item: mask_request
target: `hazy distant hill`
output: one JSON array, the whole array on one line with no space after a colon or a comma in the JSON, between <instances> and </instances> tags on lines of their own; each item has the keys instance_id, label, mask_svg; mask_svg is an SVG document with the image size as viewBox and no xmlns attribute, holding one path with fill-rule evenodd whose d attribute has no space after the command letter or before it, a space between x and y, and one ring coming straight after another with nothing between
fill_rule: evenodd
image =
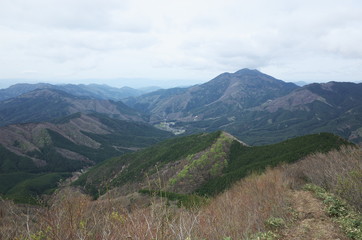
<instances>
[{"instance_id":1,"label":"hazy distant hill","mask_svg":"<svg viewBox=\"0 0 362 240\"><path fill-rule=\"evenodd\" d=\"M161 89L158 87L148 87L140 89L136 89L128 87L116 88L105 85L95 84L87 84L89 85L81 84L74 84L54 85L46 83L30 84L21 83L13 85L8 88L4 89L0 89L0 101L18 96L36 89L46 89L44 88L52 89L61 90L76 96L83 96L98 99L109 100L113 100L117 101L128 97L136 96Z\"/></svg>"},{"instance_id":2,"label":"hazy distant hill","mask_svg":"<svg viewBox=\"0 0 362 240\"><path fill-rule=\"evenodd\" d=\"M95 84L90 84L86 85L82 84L77 85L73 84L67 84L65 85L56 85L55 87L58 89L66 92L76 96L80 96L91 97L97 99L114 100L116 101L127 97L136 96L143 94L144 92L140 90L128 87L116 88L105 85Z\"/></svg>"},{"instance_id":3,"label":"hazy distant hill","mask_svg":"<svg viewBox=\"0 0 362 240\"><path fill-rule=\"evenodd\" d=\"M307 82L302 81L293 82L297 85L300 86L304 86L308 84Z\"/></svg>"},{"instance_id":4,"label":"hazy distant hill","mask_svg":"<svg viewBox=\"0 0 362 240\"><path fill-rule=\"evenodd\" d=\"M46 89L37 89L14 98L0 101L0 126L5 125L19 123L39 122L48 121L53 119L67 116L67 115L79 112L86 113L100 113L117 119L124 120L143 121L141 114L125 105L121 102L117 102L110 100L101 100L84 97L77 97L68 93L58 90L44 88Z\"/></svg>"},{"instance_id":5,"label":"hazy distant hill","mask_svg":"<svg viewBox=\"0 0 362 240\"><path fill-rule=\"evenodd\" d=\"M28 92L32 91L36 89L47 88L49 88L54 85L52 85L47 83L29 84L21 83L20 84L16 84L9 87L5 89L0 89L0 101L7 99L13 98Z\"/></svg>"}]
</instances>

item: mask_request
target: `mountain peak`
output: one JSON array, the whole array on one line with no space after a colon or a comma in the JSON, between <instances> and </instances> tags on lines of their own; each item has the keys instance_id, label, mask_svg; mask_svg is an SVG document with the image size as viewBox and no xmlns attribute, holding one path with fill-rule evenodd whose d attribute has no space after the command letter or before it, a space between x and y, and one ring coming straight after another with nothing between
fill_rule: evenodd
<instances>
[{"instance_id":1,"label":"mountain peak","mask_svg":"<svg viewBox=\"0 0 362 240\"><path fill-rule=\"evenodd\" d=\"M245 68L241 69L233 73L227 72L225 72L216 77L216 78L225 77L239 76L238 77L245 75L253 75L264 74L259 71L255 69L254 69Z\"/></svg>"},{"instance_id":2,"label":"mountain peak","mask_svg":"<svg viewBox=\"0 0 362 240\"><path fill-rule=\"evenodd\" d=\"M235 72L234 74L238 75L245 74L260 74L261 72L255 69L244 68L242 69L241 69Z\"/></svg>"}]
</instances>

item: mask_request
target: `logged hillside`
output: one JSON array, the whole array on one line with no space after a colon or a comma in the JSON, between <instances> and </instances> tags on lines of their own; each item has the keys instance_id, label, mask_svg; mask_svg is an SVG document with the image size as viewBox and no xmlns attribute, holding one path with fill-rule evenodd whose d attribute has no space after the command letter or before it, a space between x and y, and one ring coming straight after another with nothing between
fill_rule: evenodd
<instances>
[{"instance_id":1,"label":"logged hillside","mask_svg":"<svg viewBox=\"0 0 362 240\"><path fill-rule=\"evenodd\" d=\"M328 133L323 133L291 139L277 144L255 147L249 147L227 133L221 131L208 134L199 134L171 139L141 151L105 161L91 169L85 174L80 177L76 184L82 186L95 197L110 190L112 195L125 195L142 189L159 190L184 194L197 193L203 195L214 195L228 188L235 182L255 171L261 171L269 166L275 166L284 162L293 162L314 152L326 152L332 149L336 149L343 145L351 144L341 138Z\"/></svg>"},{"instance_id":2,"label":"logged hillside","mask_svg":"<svg viewBox=\"0 0 362 240\"><path fill-rule=\"evenodd\" d=\"M142 115L136 111L128 107L121 102L116 102L109 100L102 100L92 99L88 97L77 97L68 93L59 90L49 89L38 89L14 98L8 99L0 102L0 126L19 123L40 122L49 121L58 118L66 117L68 115L80 112L85 113L100 113L116 119L138 121L144 122Z\"/></svg>"},{"instance_id":3,"label":"logged hillside","mask_svg":"<svg viewBox=\"0 0 362 240\"><path fill-rule=\"evenodd\" d=\"M172 134L159 130L145 123L125 121L110 118L104 115L96 114L85 114L78 113L46 123L35 123L11 125L0 128L0 177L2 180L0 186L0 194L8 194L15 191L11 188L16 188L25 181L42 176L45 174L61 173L52 178L52 188L56 187L56 183L61 178L68 177L70 172L78 170L86 166L91 166L100 161L132 151L149 146L167 138L172 136ZM49 187L45 186L35 194L45 192L43 191ZM24 187L30 189L33 183L31 182Z\"/></svg>"},{"instance_id":4,"label":"logged hillside","mask_svg":"<svg viewBox=\"0 0 362 240\"><path fill-rule=\"evenodd\" d=\"M267 133L273 133L274 138L280 139L285 136L293 136L324 131L336 134L356 143L362 143L362 131L361 127L362 115L362 84L330 82L323 84L310 84L287 95L264 104L252 114L254 119L253 125L258 127L241 134L248 138L255 138L264 134L273 137Z\"/></svg>"}]
</instances>

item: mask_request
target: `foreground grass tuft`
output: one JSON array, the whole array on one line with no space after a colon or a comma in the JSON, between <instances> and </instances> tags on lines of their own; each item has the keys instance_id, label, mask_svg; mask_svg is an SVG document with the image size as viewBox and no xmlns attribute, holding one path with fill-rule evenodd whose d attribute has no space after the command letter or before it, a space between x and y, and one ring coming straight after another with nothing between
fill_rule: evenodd
<instances>
[{"instance_id":1,"label":"foreground grass tuft","mask_svg":"<svg viewBox=\"0 0 362 240\"><path fill-rule=\"evenodd\" d=\"M359 214L350 206L343 200L337 197L333 194L328 192L321 187L311 184L307 184L303 189L308 190L315 194L317 198L321 199L326 206L326 211L329 216L334 218L334 219L341 227L348 237L352 238L350 239L361 240L362 238L362 216Z\"/></svg>"}]
</instances>

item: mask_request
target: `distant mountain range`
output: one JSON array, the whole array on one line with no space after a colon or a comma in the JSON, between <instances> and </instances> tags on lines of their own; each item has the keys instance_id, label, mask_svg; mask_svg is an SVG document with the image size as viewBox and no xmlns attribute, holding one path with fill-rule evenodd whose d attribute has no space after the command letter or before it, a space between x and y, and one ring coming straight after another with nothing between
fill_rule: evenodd
<instances>
[{"instance_id":1,"label":"distant mountain range","mask_svg":"<svg viewBox=\"0 0 362 240\"><path fill-rule=\"evenodd\" d=\"M255 70L243 69L234 73L224 73L204 84L187 88L177 88L157 91L136 97L128 98L124 102L131 107L150 116L149 121L155 124L159 122L173 122L173 127L191 132L224 130L236 136L251 145L259 145L278 142L289 138L323 131L332 132L357 143L362 143L362 84L337 82L324 83L320 84L315 83L300 87L292 83L286 83Z\"/></svg>"},{"instance_id":2,"label":"distant mountain range","mask_svg":"<svg viewBox=\"0 0 362 240\"><path fill-rule=\"evenodd\" d=\"M256 70L243 69L233 73L224 73L203 84L182 88L163 89L145 93L138 90L127 88L118 89L102 85L83 85L19 84L0 90L0 152L0 194L12 195L14 199L33 194L41 194L55 187L59 180L70 176L71 172L135 150L153 145L176 134L185 135L203 132L199 137L182 138L186 141L171 140L147 151L107 161L100 169L107 169L89 173L90 178L83 178L81 185L91 188L90 191L105 186L121 186L120 181L129 177L131 173L140 175L145 168L152 173L161 169L154 166L165 159L174 167L173 172L165 172L170 184L166 190L184 189L179 193L202 192L209 187L187 183L193 187L189 189L178 181L188 163L184 160L175 163L171 156L186 157L190 155L189 161L199 164L204 151L220 147L218 141L227 141L220 144L228 149L235 137L252 146L272 144L296 137L314 133L327 132L333 133L362 146L362 83L334 82L320 84L314 83L302 87L276 79ZM214 173L220 178L220 162L211 162L205 169L195 172L195 177L190 180L206 184ZM328 136L325 138L331 140L327 145L331 146L341 139ZM151 162L143 162L147 154L153 157ZM322 140L317 137L318 146L322 146ZM125 190L134 187L133 182L131 186L125 185ZM223 151L223 157L232 153ZM135 183L144 186L144 181ZM217 132L210 135L204 132Z\"/></svg>"},{"instance_id":3,"label":"distant mountain range","mask_svg":"<svg viewBox=\"0 0 362 240\"><path fill-rule=\"evenodd\" d=\"M113 100L117 101L128 97L137 96L160 89L159 87L147 87L139 89L136 89L128 87L117 88L108 86L107 85L93 84L83 85L85 84L73 84L55 85L46 83L30 84L21 83L13 85L8 88L4 89L0 89L0 101L3 100L19 96L25 93L30 92L37 89L53 89L60 90L66 92L75 96L84 96L89 98L109 100Z\"/></svg>"},{"instance_id":4,"label":"distant mountain range","mask_svg":"<svg viewBox=\"0 0 362 240\"><path fill-rule=\"evenodd\" d=\"M315 83L300 87L295 84L282 81L255 70L242 69L234 73L223 73L206 83L189 87L181 88L162 89L136 96L130 92L126 98L121 93L116 94L120 89L99 85L63 85L37 84L39 85L18 84L6 89L1 90L0 99L12 95L17 96L0 102L0 125L20 123L49 121L55 118L62 117L79 112L88 113L95 112L105 114L109 117L124 120L147 122L160 128L180 134L189 134L198 132L222 130L227 131L251 145L260 145L278 142L293 137L324 131L331 132L357 143L362 143L362 102L361 95L362 83L332 82L319 84ZM113 100L123 97L121 101Z\"/></svg>"}]
</instances>

